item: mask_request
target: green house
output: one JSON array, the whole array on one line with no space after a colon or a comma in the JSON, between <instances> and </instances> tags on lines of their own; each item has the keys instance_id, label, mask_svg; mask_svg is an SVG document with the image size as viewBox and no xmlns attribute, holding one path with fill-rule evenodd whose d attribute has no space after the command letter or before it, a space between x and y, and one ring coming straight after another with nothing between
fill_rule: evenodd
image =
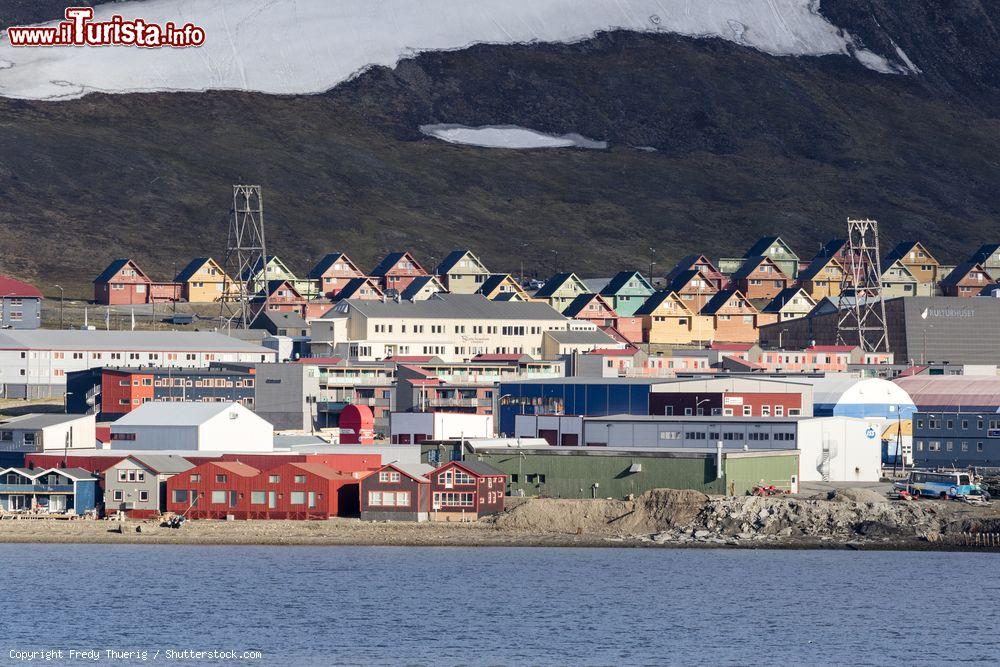
<instances>
[{"instance_id":1,"label":"green house","mask_svg":"<svg viewBox=\"0 0 1000 667\"><path fill-rule=\"evenodd\" d=\"M615 275L599 293L608 302L620 317L632 317L635 313L655 291L648 281L638 271L624 271Z\"/></svg>"}]
</instances>

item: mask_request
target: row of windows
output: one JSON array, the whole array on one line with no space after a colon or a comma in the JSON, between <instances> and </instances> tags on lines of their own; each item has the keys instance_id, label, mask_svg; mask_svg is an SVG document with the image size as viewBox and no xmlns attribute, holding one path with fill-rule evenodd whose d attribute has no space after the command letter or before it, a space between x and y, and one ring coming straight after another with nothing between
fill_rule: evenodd
<instances>
[{"instance_id":1,"label":"row of windows","mask_svg":"<svg viewBox=\"0 0 1000 667\"><path fill-rule=\"evenodd\" d=\"M942 451L941 441L930 441L916 440L916 451L924 451L925 443L928 452L937 452ZM969 451L970 442L962 440L959 444L959 450L965 452ZM954 441L949 440L944 443L944 451L954 451ZM983 442L975 442L975 452L984 452L984 447Z\"/></svg>"},{"instance_id":2,"label":"row of windows","mask_svg":"<svg viewBox=\"0 0 1000 667\"><path fill-rule=\"evenodd\" d=\"M926 421L928 429L939 429L943 427L948 430L952 430L955 428L956 420L952 418L945 419L935 418L928 418ZM996 430L1000 429L1000 419L989 419L989 430ZM960 420L961 430L969 430L971 421L967 419ZM984 418L976 418L976 430L983 430L985 422ZM919 429L924 429L925 419L919 417L916 421L916 427Z\"/></svg>"},{"instance_id":3,"label":"row of windows","mask_svg":"<svg viewBox=\"0 0 1000 667\"><path fill-rule=\"evenodd\" d=\"M235 508L244 495L234 490L213 490L210 494L210 503L214 505L228 505ZM314 492L292 491L289 495L289 501L291 505L306 505L310 508L315 508L317 504L317 499L321 500L323 496ZM191 502L192 506L196 505L199 498L198 490L174 489L172 497L174 503L181 504ZM279 493L258 490L251 492L251 504L255 505L276 504L272 502L269 503L268 494L275 494L274 500L284 497Z\"/></svg>"},{"instance_id":4,"label":"row of windows","mask_svg":"<svg viewBox=\"0 0 1000 667\"><path fill-rule=\"evenodd\" d=\"M434 492L433 497L433 504L434 508L453 507L463 508L466 507L473 507L474 503L474 493L468 492Z\"/></svg>"},{"instance_id":5,"label":"row of windows","mask_svg":"<svg viewBox=\"0 0 1000 667\"><path fill-rule=\"evenodd\" d=\"M390 491L370 491L368 498L368 506L395 507L410 507L410 493L406 491L388 492Z\"/></svg>"}]
</instances>

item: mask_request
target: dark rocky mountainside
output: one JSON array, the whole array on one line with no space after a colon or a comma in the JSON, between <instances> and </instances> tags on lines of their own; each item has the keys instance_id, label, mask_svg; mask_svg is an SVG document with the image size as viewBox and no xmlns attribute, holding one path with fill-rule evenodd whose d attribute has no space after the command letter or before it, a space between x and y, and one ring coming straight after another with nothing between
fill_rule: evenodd
<instances>
[{"instance_id":1,"label":"dark rocky mountainside","mask_svg":"<svg viewBox=\"0 0 1000 667\"><path fill-rule=\"evenodd\" d=\"M48 103L0 99L0 270L45 283L72 280L81 288L113 257L132 254L159 279L196 254L223 254L231 184L240 181L264 184L270 248L303 273L321 253L342 248L366 266L390 249L413 248L428 265L454 247L472 247L495 269L549 273L557 250L559 267L602 276L626 267L647 266L650 245L657 250L658 271L686 252L703 251L714 257L742 252L760 233L779 233L808 258L822 241L842 233L847 216L873 216L883 223L882 245L917 235L947 260L958 261L981 242L1000 240L1000 123L996 113L1000 79L996 62L1000 8L977 1L823 0L822 12L873 50L892 59L897 44L923 72L916 76L877 75L847 57L799 58L770 56L723 41L611 32L576 45L480 46L457 52L424 54L391 69L377 68L321 96L285 97L241 93L93 95L72 102ZM424 123L514 124L552 133L575 132L610 143L608 151L570 149L515 151L455 146L419 134ZM7 21L40 20L22 13Z\"/></svg>"}]
</instances>

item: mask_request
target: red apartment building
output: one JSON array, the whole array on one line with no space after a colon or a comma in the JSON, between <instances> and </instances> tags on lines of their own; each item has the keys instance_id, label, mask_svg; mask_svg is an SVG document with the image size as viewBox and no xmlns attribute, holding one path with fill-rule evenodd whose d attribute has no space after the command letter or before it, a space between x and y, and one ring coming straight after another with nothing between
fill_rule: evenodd
<instances>
[{"instance_id":1,"label":"red apartment building","mask_svg":"<svg viewBox=\"0 0 1000 667\"><path fill-rule=\"evenodd\" d=\"M451 461L434 470L430 477L431 505L431 519L437 521L471 521L487 515L501 513L504 508L507 480L506 474L490 465L479 461Z\"/></svg>"}]
</instances>

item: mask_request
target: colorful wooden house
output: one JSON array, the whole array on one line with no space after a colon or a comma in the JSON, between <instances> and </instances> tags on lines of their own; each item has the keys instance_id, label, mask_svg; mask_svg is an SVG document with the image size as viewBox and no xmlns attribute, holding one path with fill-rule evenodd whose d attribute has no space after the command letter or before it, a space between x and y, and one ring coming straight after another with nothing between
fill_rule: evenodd
<instances>
[{"instance_id":1,"label":"colorful wooden house","mask_svg":"<svg viewBox=\"0 0 1000 667\"><path fill-rule=\"evenodd\" d=\"M932 296L931 286L918 281L904 264L900 260L896 260L882 267L883 271L880 279L883 298L889 298L911 296Z\"/></svg>"},{"instance_id":2,"label":"colorful wooden house","mask_svg":"<svg viewBox=\"0 0 1000 667\"><path fill-rule=\"evenodd\" d=\"M400 521L424 521L428 519L430 508L430 477L433 471L432 466L425 464L403 464L395 462L383 466L360 479L360 515L362 520L375 521L395 520Z\"/></svg>"},{"instance_id":3,"label":"colorful wooden house","mask_svg":"<svg viewBox=\"0 0 1000 667\"><path fill-rule=\"evenodd\" d=\"M476 294L490 274L488 270L475 254L468 250L456 250L448 254L438 266L435 272L444 288L449 292L455 294Z\"/></svg>"},{"instance_id":4,"label":"colorful wooden house","mask_svg":"<svg viewBox=\"0 0 1000 667\"><path fill-rule=\"evenodd\" d=\"M803 288L813 300L817 301L825 297L834 297L839 295L844 277L844 270L841 263L834 254L828 255L824 254L825 250L821 251L798 276L797 284Z\"/></svg>"},{"instance_id":5,"label":"colorful wooden house","mask_svg":"<svg viewBox=\"0 0 1000 667\"><path fill-rule=\"evenodd\" d=\"M474 521L484 516L501 513L504 509L507 481L507 474L482 461L452 461L437 468L431 475L431 519L437 521Z\"/></svg>"},{"instance_id":6,"label":"colorful wooden house","mask_svg":"<svg viewBox=\"0 0 1000 667\"><path fill-rule=\"evenodd\" d=\"M745 295L739 289L730 289L719 293L705 305L700 314L711 319L714 341L733 343L757 343L759 338L757 323L759 312Z\"/></svg>"},{"instance_id":7,"label":"colorful wooden house","mask_svg":"<svg viewBox=\"0 0 1000 667\"><path fill-rule=\"evenodd\" d=\"M251 310L255 315L260 313L266 300L268 312L294 313L304 318L307 301L295 288L289 280L273 280L268 282L266 288L251 300Z\"/></svg>"},{"instance_id":8,"label":"colorful wooden house","mask_svg":"<svg viewBox=\"0 0 1000 667\"><path fill-rule=\"evenodd\" d=\"M436 294L448 292L436 276L418 276L412 280L408 286L400 293L400 298L404 300L415 301L427 300Z\"/></svg>"},{"instance_id":9,"label":"colorful wooden house","mask_svg":"<svg viewBox=\"0 0 1000 667\"><path fill-rule=\"evenodd\" d=\"M645 303L636 311L636 315L642 317L643 340L651 344L686 344L709 341L713 336L712 323L710 318L702 316L677 294L673 292L659 291L650 296Z\"/></svg>"},{"instance_id":10,"label":"colorful wooden house","mask_svg":"<svg viewBox=\"0 0 1000 667\"><path fill-rule=\"evenodd\" d=\"M585 283L574 273L558 273L553 276L533 295L533 299L546 301L554 309L561 312L579 295L590 292Z\"/></svg>"},{"instance_id":11,"label":"colorful wooden house","mask_svg":"<svg viewBox=\"0 0 1000 667\"><path fill-rule=\"evenodd\" d=\"M331 300L335 302L348 299L365 300L380 300L385 298L384 294L375 280L369 277L357 277L349 280L337 293Z\"/></svg>"},{"instance_id":12,"label":"colorful wooden house","mask_svg":"<svg viewBox=\"0 0 1000 667\"><path fill-rule=\"evenodd\" d=\"M311 284L309 291L303 295L310 299L320 296L331 299L336 298L341 290L352 280L356 278L364 278L365 274L357 266L345 253L337 252L325 255L310 271L307 276Z\"/></svg>"},{"instance_id":13,"label":"colorful wooden house","mask_svg":"<svg viewBox=\"0 0 1000 667\"><path fill-rule=\"evenodd\" d=\"M180 297L191 303L208 303L220 301L232 288L232 282L221 266L212 257L199 257L194 259L178 273L174 280L180 287Z\"/></svg>"},{"instance_id":14,"label":"colorful wooden house","mask_svg":"<svg viewBox=\"0 0 1000 667\"><path fill-rule=\"evenodd\" d=\"M933 286L943 277L940 262L918 241L905 241L898 244L881 263L884 268L898 260L904 265L919 283L926 284Z\"/></svg>"},{"instance_id":15,"label":"colorful wooden house","mask_svg":"<svg viewBox=\"0 0 1000 667\"><path fill-rule=\"evenodd\" d=\"M717 280L712 278L701 268L693 268L675 273L665 288L665 292L677 294L688 306L692 311L697 313L712 297L720 291L717 285Z\"/></svg>"},{"instance_id":16,"label":"colorful wooden house","mask_svg":"<svg viewBox=\"0 0 1000 667\"><path fill-rule=\"evenodd\" d=\"M678 274L695 270L700 271L703 275L716 289L716 291L724 289L728 286L728 277L724 274L704 255L688 255L680 260L674 268L667 274L663 284L669 289L669 285L675 280Z\"/></svg>"},{"instance_id":17,"label":"colorful wooden house","mask_svg":"<svg viewBox=\"0 0 1000 667\"><path fill-rule=\"evenodd\" d=\"M761 255L749 258L731 278L730 289L736 289L750 299L772 299L789 286L792 281L783 271L776 262L769 257Z\"/></svg>"},{"instance_id":18,"label":"colorful wooden house","mask_svg":"<svg viewBox=\"0 0 1000 667\"><path fill-rule=\"evenodd\" d=\"M954 269L940 282L940 288L943 295L948 296L967 298L979 296L985 287L991 283L990 276L981 264L967 261Z\"/></svg>"},{"instance_id":19,"label":"colorful wooden house","mask_svg":"<svg viewBox=\"0 0 1000 667\"><path fill-rule=\"evenodd\" d=\"M761 310L761 316L773 316L773 321L780 322L805 317L816 305L816 301L801 287L793 286L787 288L781 292ZM758 322L758 326L767 323L762 319Z\"/></svg>"},{"instance_id":20,"label":"colorful wooden house","mask_svg":"<svg viewBox=\"0 0 1000 667\"><path fill-rule=\"evenodd\" d=\"M973 263L977 263L985 269L990 276L992 281L1000 279L1000 244L991 243L980 246L972 255L968 261Z\"/></svg>"},{"instance_id":21,"label":"colorful wooden house","mask_svg":"<svg viewBox=\"0 0 1000 667\"><path fill-rule=\"evenodd\" d=\"M401 294L416 277L429 275L427 271L418 263L410 253L405 251L389 253L372 271L370 275L375 278L382 290L388 294Z\"/></svg>"},{"instance_id":22,"label":"colorful wooden house","mask_svg":"<svg viewBox=\"0 0 1000 667\"><path fill-rule=\"evenodd\" d=\"M747 261L760 256L768 257L778 266L784 275L792 279L797 276L800 260L797 254L779 236L766 236L760 238L744 255L742 259L728 258L720 259L719 268L724 274L736 273Z\"/></svg>"},{"instance_id":23,"label":"colorful wooden house","mask_svg":"<svg viewBox=\"0 0 1000 667\"><path fill-rule=\"evenodd\" d=\"M647 280L638 271L624 271L617 274L600 290L600 294L610 305L617 314L623 317L631 317L655 291Z\"/></svg>"},{"instance_id":24,"label":"colorful wooden house","mask_svg":"<svg viewBox=\"0 0 1000 667\"><path fill-rule=\"evenodd\" d=\"M249 294L255 294L263 290L266 284L275 281L288 281L301 295L309 289L308 280L300 280L295 275L277 256L269 255L265 263L259 259L245 269L239 279L245 283Z\"/></svg>"},{"instance_id":25,"label":"colorful wooden house","mask_svg":"<svg viewBox=\"0 0 1000 667\"><path fill-rule=\"evenodd\" d=\"M113 261L105 269L93 282L94 286L94 299L97 304L114 305L146 304L151 301L151 289L152 281L132 259L122 258Z\"/></svg>"},{"instance_id":26,"label":"colorful wooden house","mask_svg":"<svg viewBox=\"0 0 1000 667\"><path fill-rule=\"evenodd\" d=\"M615 326L618 316L607 300L599 294L591 293L585 293L577 296L561 313L567 317L592 322L598 327L607 326Z\"/></svg>"},{"instance_id":27,"label":"colorful wooden house","mask_svg":"<svg viewBox=\"0 0 1000 667\"><path fill-rule=\"evenodd\" d=\"M476 292L491 300L505 300L528 301L530 298L522 286L509 274L490 274Z\"/></svg>"}]
</instances>

